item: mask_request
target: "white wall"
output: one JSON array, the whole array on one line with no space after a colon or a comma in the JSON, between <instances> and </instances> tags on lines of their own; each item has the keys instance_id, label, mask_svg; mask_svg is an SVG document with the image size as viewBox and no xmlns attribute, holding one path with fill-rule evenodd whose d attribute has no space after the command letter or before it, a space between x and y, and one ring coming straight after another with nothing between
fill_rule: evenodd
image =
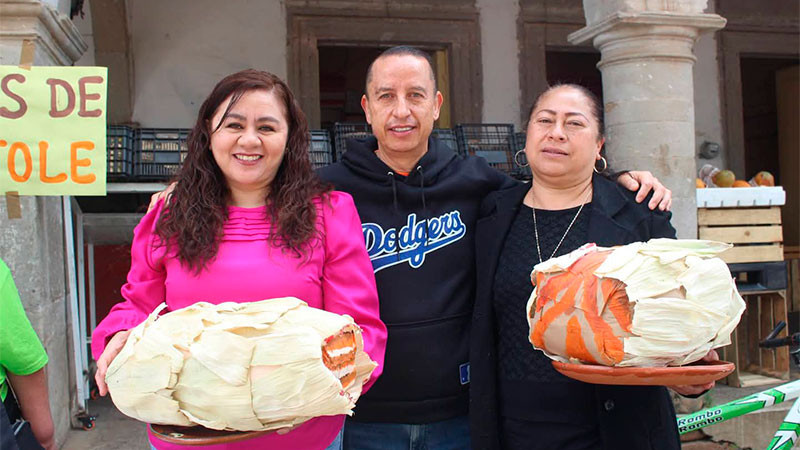
<instances>
[{"instance_id":1,"label":"white wall","mask_svg":"<svg viewBox=\"0 0 800 450\"><path fill-rule=\"evenodd\" d=\"M720 155L712 160L697 158L697 165L698 169L705 164L711 164L720 168L726 168L727 150L723 145L723 126L721 104L721 86L720 81L717 33L704 34L700 37L695 45L694 51L697 59L693 69L694 87L695 122L695 133L696 155L704 141L719 143L721 147ZM705 13L714 13L714 2L710 1Z\"/></svg>"},{"instance_id":2,"label":"white wall","mask_svg":"<svg viewBox=\"0 0 800 450\"><path fill-rule=\"evenodd\" d=\"M128 1L129 26L133 56L134 92L133 120L146 127L190 127L202 100L221 77L237 70L250 67L271 71L284 78L288 72L286 64L286 13L282 2L275 0L260 2L237 0L218 2L211 0L173 0L166 2L155 0ZM518 0L475 0L480 13L483 78L483 102L482 121L512 123L520 130L520 101L519 56L517 19L519 12ZM704 141L723 143L716 35L703 35L696 44L697 62L694 67L696 135L697 150ZM697 160L700 165L707 162L724 167L725 148L716 160ZM91 21L86 1L86 18L75 23ZM85 56L78 64L90 64ZM713 12L713 2L709 2L708 12Z\"/></svg>"},{"instance_id":3,"label":"white wall","mask_svg":"<svg viewBox=\"0 0 800 450\"><path fill-rule=\"evenodd\" d=\"M254 2L245 0L227 0L223 2L212 0L136 0L127 2L134 65L133 120L144 127L192 127L198 108L217 81L226 75L247 68L268 70L285 79L287 73L286 60L286 18L283 3L275 0Z\"/></svg>"},{"instance_id":4,"label":"white wall","mask_svg":"<svg viewBox=\"0 0 800 450\"><path fill-rule=\"evenodd\" d=\"M520 129L520 101L521 93L519 75L519 50L517 34L517 18L520 10L518 0L475 0L480 16L479 22L480 26L483 78L483 102L482 121L486 123L513 123L518 130Z\"/></svg>"}]
</instances>

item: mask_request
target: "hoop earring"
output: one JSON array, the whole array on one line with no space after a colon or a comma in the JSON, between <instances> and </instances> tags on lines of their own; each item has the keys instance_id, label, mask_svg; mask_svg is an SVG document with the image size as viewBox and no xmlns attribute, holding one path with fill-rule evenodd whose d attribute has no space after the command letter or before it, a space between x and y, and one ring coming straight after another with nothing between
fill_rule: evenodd
<instances>
[{"instance_id":1,"label":"hoop earring","mask_svg":"<svg viewBox=\"0 0 800 450\"><path fill-rule=\"evenodd\" d=\"M524 168L529 166L529 163L525 157L524 162L524 164L519 163L518 156L518 155L523 154L524 156L524 149L517 151L514 155L514 163L518 166Z\"/></svg>"},{"instance_id":2,"label":"hoop earring","mask_svg":"<svg viewBox=\"0 0 800 450\"><path fill-rule=\"evenodd\" d=\"M606 159L604 158L606 157L601 156L601 161L602 161L604 165L602 169L600 170L598 170L596 164L593 167L594 172L599 174L603 172L608 168L608 164Z\"/></svg>"}]
</instances>

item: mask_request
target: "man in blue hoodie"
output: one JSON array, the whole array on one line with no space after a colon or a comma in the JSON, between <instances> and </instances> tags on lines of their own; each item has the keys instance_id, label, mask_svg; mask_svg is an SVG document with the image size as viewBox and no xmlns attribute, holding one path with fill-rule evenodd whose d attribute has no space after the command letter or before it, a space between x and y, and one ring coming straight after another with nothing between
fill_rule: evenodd
<instances>
[{"instance_id":1,"label":"man in blue hoodie","mask_svg":"<svg viewBox=\"0 0 800 450\"><path fill-rule=\"evenodd\" d=\"M341 161L318 171L321 177L352 195L361 218L367 249L373 264L381 306L381 317L389 331L383 375L359 401L353 417L347 419L344 435L344 448L350 450L424 448L429 449L469 449L468 407L469 393L469 330L475 290L475 268L474 233L479 207L484 197L493 191L513 186L517 182L488 166L484 159L475 157L459 158L451 149L430 135L444 98L438 93L429 55L413 47L394 47L384 52L371 65L367 73L366 92L360 101L375 136L364 140L350 140ZM658 188L649 205L669 208L671 194L648 173L633 172L619 181L631 190L641 189L637 199L641 202L652 187Z\"/></svg>"}]
</instances>

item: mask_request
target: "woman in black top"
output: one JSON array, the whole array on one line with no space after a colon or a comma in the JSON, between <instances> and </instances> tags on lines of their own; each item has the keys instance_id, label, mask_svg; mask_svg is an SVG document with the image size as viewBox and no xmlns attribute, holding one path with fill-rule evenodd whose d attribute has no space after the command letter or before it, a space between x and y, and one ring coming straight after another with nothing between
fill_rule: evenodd
<instances>
[{"instance_id":1,"label":"woman in black top","mask_svg":"<svg viewBox=\"0 0 800 450\"><path fill-rule=\"evenodd\" d=\"M590 241L606 247L661 237L675 238L669 212L651 211L634 200L634 195L596 173L608 168L600 152L604 142L601 110L596 98L584 88L574 85L561 85L550 88L537 99L529 120L525 153L533 174L533 182L493 194L484 201L476 234L478 284L471 339L471 390L470 411L473 449L680 449L673 405L665 387L593 385L576 381L555 372L549 358L529 344L525 305L532 291L530 276L533 266L552 257L563 255ZM710 389L711 385L672 387L683 395L695 395Z\"/></svg>"}]
</instances>

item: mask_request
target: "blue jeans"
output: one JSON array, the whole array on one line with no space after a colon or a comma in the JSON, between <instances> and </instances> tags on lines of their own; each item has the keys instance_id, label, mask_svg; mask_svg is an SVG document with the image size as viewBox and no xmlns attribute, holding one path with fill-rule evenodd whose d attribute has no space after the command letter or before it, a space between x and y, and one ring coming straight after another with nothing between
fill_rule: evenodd
<instances>
[{"instance_id":1,"label":"blue jeans","mask_svg":"<svg viewBox=\"0 0 800 450\"><path fill-rule=\"evenodd\" d=\"M364 423L347 420L344 429L344 450L470 450L469 424L467 415L444 421L422 424L374 423Z\"/></svg>"},{"instance_id":2,"label":"blue jeans","mask_svg":"<svg viewBox=\"0 0 800 450\"><path fill-rule=\"evenodd\" d=\"M342 450L343 446L343 430L344 429L340 430L336 437L331 443L325 450Z\"/></svg>"}]
</instances>

